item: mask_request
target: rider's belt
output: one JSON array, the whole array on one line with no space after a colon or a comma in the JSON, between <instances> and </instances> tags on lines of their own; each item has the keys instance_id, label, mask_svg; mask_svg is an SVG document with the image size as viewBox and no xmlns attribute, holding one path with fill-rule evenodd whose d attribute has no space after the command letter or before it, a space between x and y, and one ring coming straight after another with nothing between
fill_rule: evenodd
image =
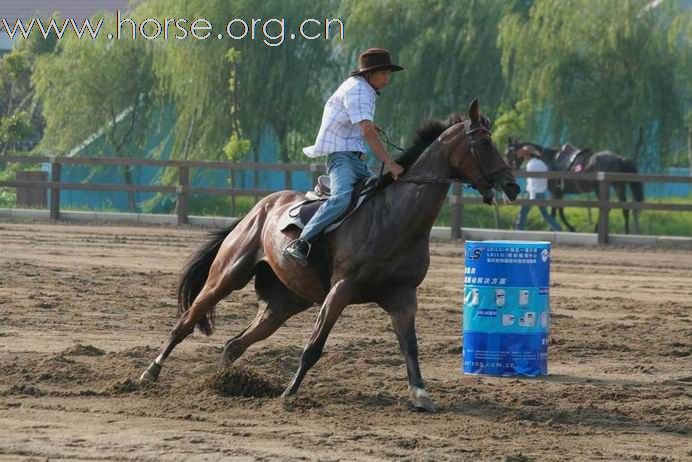
<instances>
[{"instance_id":1,"label":"rider's belt","mask_svg":"<svg viewBox=\"0 0 692 462\"><path fill-rule=\"evenodd\" d=\"M360 160L365 162L366 156L364 152L354 151L350 151L351 155L352 154Z\"/></svg>"}]
</instances>

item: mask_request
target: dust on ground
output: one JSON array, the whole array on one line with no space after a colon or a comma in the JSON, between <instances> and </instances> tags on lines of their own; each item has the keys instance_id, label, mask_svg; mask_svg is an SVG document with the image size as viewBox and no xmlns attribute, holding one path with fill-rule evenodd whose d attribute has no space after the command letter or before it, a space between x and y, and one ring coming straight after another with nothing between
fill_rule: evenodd
<instances>
[{"instance_id":1,"label":"dust on ground","mask_svg":"<svg viewBox=\"0 0 692 462\"><path fill-rule=\"evenodd\" d=\"M206 238L204 230L157 227L91 226L17 221L0 225L0 460L384 460L683 460L692 458L692 252L660 249L554 247L552 263L550 377L531 379L464 376L460 371L461 306L463 270L463 243L434 242L429 274L419 291L418 332L422 373L439 411L433 415L411 411L407 398L406 372L388 316L374 304L348 307L332 332L322 359L309 373L297 396L286 400L278 396L288 384L314 325L317 307L293 317L275 335L251 348L230 370L218 370L223 343L252 321L258 306L251 284L222 301L217 312L217 332L208 338L196 332L173 352L156 385L141 385L136 379L158 353L176 319L175 297L178 274L189 254Z\"/></svg>"}]
</instances>

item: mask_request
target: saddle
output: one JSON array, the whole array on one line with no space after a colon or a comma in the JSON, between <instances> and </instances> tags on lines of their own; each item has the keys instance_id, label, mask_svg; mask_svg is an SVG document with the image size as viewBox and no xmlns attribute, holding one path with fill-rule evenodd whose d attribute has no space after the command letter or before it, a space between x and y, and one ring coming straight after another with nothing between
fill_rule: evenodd
<instances>
[{"instance_id":1,"label":"saddle","mask_svg":"<svg viewBox=\"0 0 692 462\"><path fill-rule=\"evenodd\" d=\"M554 162L554 170L559 171L570 171L575 164L578 158L583 155L588 155L592 151L588 148L582 149L576 147L569 143L565 143L557 155Z\"/></svg>"},{"instance_id":2,"label":"saddle","mask_svg":"<svg viewBox=\"0 0 692 462\"><path fill-rule=\"evenodd\" d=\"M280 231L283 231L292 225L302 230L310 220L317 212L322 204L331 197L330 177L326 175L321 175L318 180L313 190L305 194L306 200L300 202L288 209L280 219L278 223ZM343 221L363 204L379 187L379 178L366 178L360 181L354 186L349 205L342 215L338 218L324 230L325 234L337 228Z\"/></svg>"}]
</instances>

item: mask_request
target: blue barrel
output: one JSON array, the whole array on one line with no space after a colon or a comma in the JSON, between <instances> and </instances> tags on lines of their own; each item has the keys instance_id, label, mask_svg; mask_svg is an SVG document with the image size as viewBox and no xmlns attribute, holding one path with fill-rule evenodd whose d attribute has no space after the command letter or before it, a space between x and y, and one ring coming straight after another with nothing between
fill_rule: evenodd
<instances>
[{"instance_id":1,"label":"blue barrel","mask_svg":"<svg viewBox=\"0 0 692 462\"><path fill-rule=\"evenodd\" d=\"M480 374L506 376L528 376L533 377L547 374L547 350L550 319L549 300L550 242L509 241L466 241L465 246L463 341L462 365L464 374Z\"/></svg>"}]
</instances>

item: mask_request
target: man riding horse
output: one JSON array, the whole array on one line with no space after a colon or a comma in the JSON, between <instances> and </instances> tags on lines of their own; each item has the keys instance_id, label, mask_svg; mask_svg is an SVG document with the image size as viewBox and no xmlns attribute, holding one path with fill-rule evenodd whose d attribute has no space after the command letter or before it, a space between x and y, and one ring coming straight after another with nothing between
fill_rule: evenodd
<instances>
[{"instance_id":1,"label":"man riding horse","mask_svg":"<svg viewBox=\"0 0 692 462\"><path fill-rule=\"evenodd\" d=\"M401 66L392 63L390 54L387 50L379 48L371 48L359 55L359 68L351 72L351 76L343 82L326 103L319 132L315 144L304 149L304 153L311 158L327 156L326 165L330 179L331 195L303 229L299 238L291 242L284 248L283 255L302 266L307 266L312 240L347 210L354 187L358 182L373 175L365 161L365 140L372 151L388 168L395 180L404 172L404 168L395 162L384 147L377 134L379 128L374 123L375 101L381 90L388 85L391 72L403 70Z\"/></svg>"},{"instance_id":2,"label":"man riding horse","mask_svg":"<svg viewBox=\"0 0 692 462\"><path fill-rule=\"evenodd\" d=\"M389 316L405 361L411 402L414 408L435 412L434 404L426 390L419 364L416 331L417 294L430 266L430 231L445 202L452 182L464 182L477 190L486 204L493 204L498 191L514 201L519 193L519 186L493 141L490 121L481 113L477 99L472 101L466 114L454 113L445 120L429 120L419 127L409 147L393 162L377 139L372 119L375 92L387 84L390 72L402 69L392 63L386 50L370 50L362 55L360 68L344 85L344 94L353 86L366 94L347 98L335 94L325 111L325 120L338 117L346 126L324 124L317 143L308 154L328 155L328 164L338 192L351 189L357 178L371 175L358 153L364 152L364 138L391 170L350 218L323 237L321 251L311 256L316 264L298 265L282 251L302 245L298 226L284 228L280 224L307 195L297 191L278 191L263 198L240 221L214 233L189 259L182 273L178 289L179 317L160 353L139 378L143 381L156 381L171 351L197 328L208 336L213 332L216 304L253 280L258 299L262 300L255 318L247 327L226 342L222 355L222 368L231 365L252 345L269 337L289 319L316 304L321 306L311 336L302 352L297 370L283 395L295 395L307 373L321 357L329 334L347 306L377 303ZM349 131L350 137L335 137L329 130ZM362 105L353 113L364 112L366 116L352 116L353 102ZM322 227L329 220L317 217ZM297 249L304 256L310 249ZM331 106L341 99L341 105Z\"/></svg>"}]
</instances>

